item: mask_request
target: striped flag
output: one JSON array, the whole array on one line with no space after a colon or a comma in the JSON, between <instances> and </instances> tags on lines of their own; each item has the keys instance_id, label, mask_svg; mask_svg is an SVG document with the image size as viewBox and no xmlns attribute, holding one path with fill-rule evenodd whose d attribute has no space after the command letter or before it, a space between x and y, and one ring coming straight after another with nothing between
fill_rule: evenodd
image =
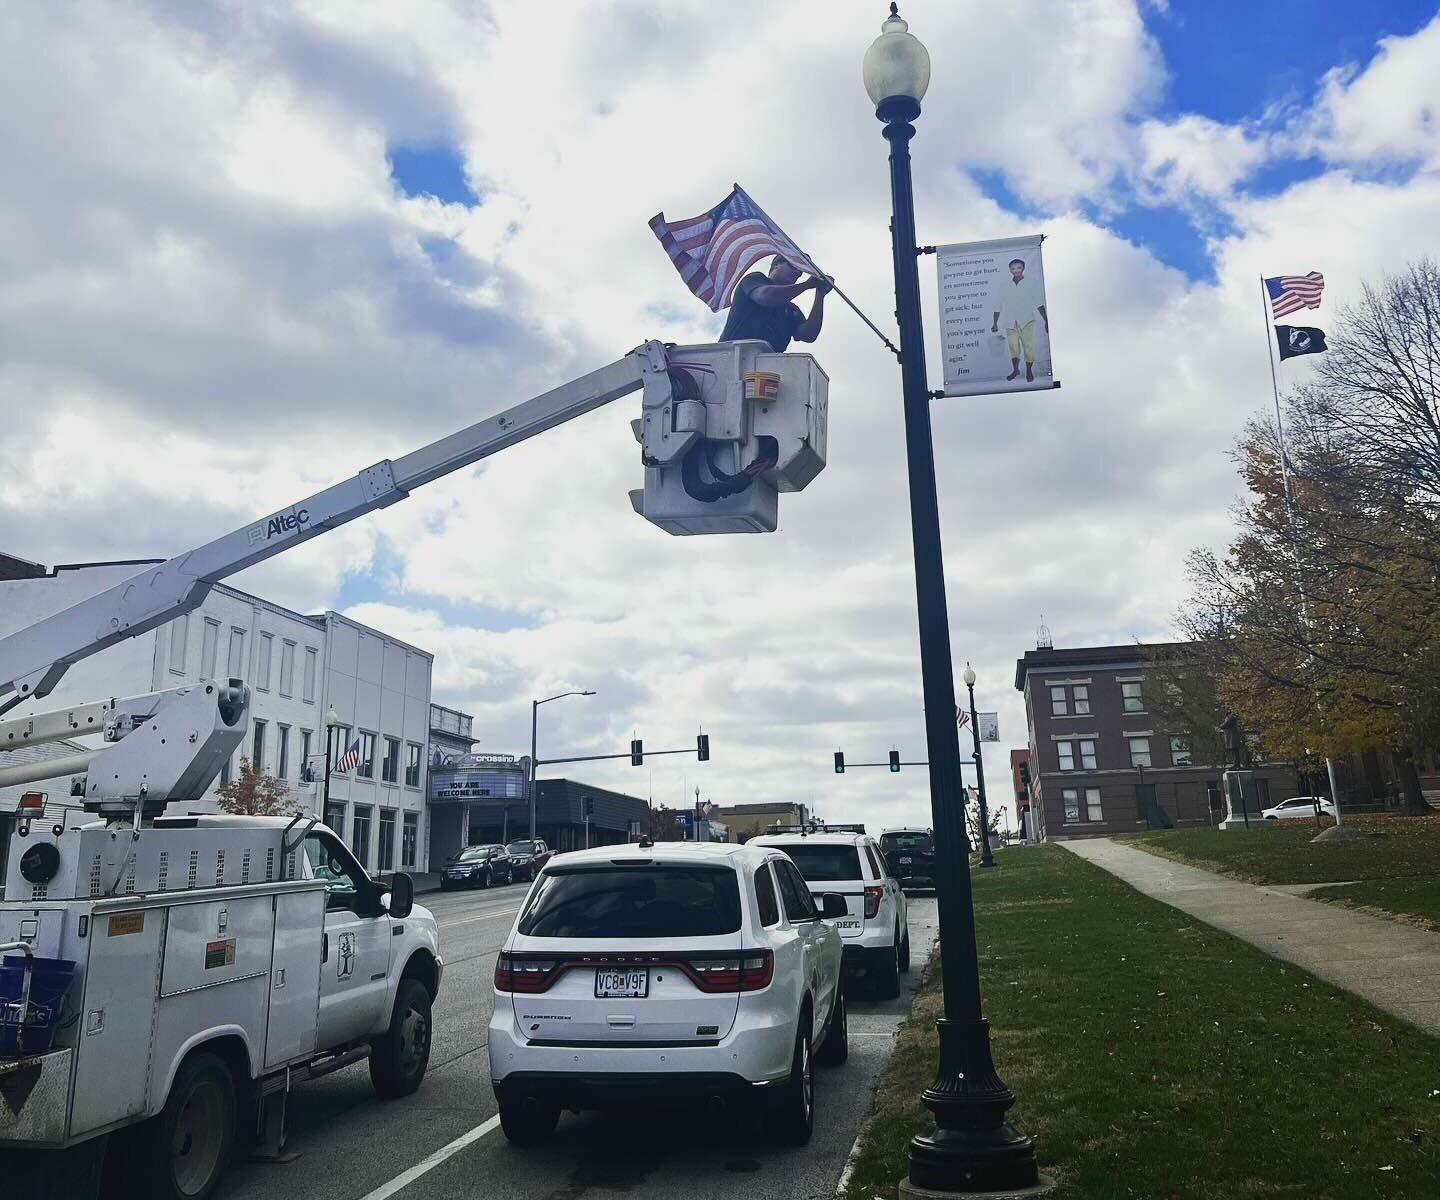
<instances>
[{"instance_id":1,"label":"striped flag","mask_svg":"<svg viewBox=\"0 0 1440 1200\"><path fill-rule=\"evenodd\" d=\"M804 253L765 215L737 183L725 200L707 212L687 220L667 221L662 211L648 222L688 288L716 313L730 305L736 284L757 261L778 254L806 273L820 274Z\"/></svg>"},{"instance_id":2,"label":"striped flag","mask_svg":"<svg viewBox=\"0 0 1440 1200\"><path fill-rule=\"evenodd\" d=\"M969 723L970 718L968 712L957 705L956 708L956 723L959 728L964 729Z\"/></svg>"},{"instance_id":3,"label":"striped flag","mask_svg":"<svg viewBox=\"0 0 1440 1200\"><path fill-rule=\"evenodd\" d=\"M334 771L338 773L344 773L354 769L360 762L360 741L358 735L351 743L334 767Z\"/></svg>"},{"instance_id":4,"label":"striped flag","mask_svg":"<svg viewBox=\"0 0 1440 1200\"><path fill-rule=\"evenodd\" d=\"M1264 283L1270 300L1273 316L1277 320L1303 308L1319 308L1325 280L1320 272L1312 272L1302 276L1282 276L1265 278Z\"/></svg>"}]
</instances>

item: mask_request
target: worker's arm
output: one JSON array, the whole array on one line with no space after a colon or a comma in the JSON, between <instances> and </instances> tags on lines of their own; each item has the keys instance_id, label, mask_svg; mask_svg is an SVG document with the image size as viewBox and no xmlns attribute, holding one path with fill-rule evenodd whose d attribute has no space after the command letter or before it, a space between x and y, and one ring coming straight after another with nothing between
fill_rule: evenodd
<instances>
[{"instance_id":1,"label":"worker's arm","mask_svg":"<svg viewBox=\"0 0 1440 1200\"><path fill-rule=\"evenodd\" d=\"M815 285L816 294L808 318L795 330L794 339L802 342L811 343L817 340L823 324L825 296L834 286L826 280L820 279L808 281Z\"/></svg>"},{"instance_id":2,"label":"worker's arm","mask_svg":"<svg viewBox=\"0 0 1440 1200\"><path fill-rule=\"evenodd\" d=\"M781 307L797 298L806 291L817 287L820 283L817 279L811 278L788 286L766 283L756 285L750 288L747 293L750 299L764 307Z\"/></svg>"}]
</instances>

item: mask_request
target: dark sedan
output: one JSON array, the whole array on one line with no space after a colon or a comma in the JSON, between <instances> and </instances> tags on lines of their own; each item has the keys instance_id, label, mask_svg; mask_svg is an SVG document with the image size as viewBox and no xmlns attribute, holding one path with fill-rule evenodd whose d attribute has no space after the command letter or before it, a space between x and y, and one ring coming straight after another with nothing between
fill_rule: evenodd
<instances>
[{"instance_id":1,"label":"dark sedan","mask_svg":"<svg viewBox=\"0 0 1440 1200\"><path fill-rule=\"evenodd\" d=\"M497 845L469 846L447 862L441 873L441 890L456 888L490 887L498 884L512 882L513 875L511 861L505 847Z\"/></svg>"}]
</instances>

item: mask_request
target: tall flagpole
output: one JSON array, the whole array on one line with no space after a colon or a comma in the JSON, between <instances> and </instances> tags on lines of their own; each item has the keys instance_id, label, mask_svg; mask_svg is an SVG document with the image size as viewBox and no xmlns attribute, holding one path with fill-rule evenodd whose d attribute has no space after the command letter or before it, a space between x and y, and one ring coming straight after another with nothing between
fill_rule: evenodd
<instances>
[{"instance_id":1,"label":"tall flagpole","mask_svg":"<svg viewBox=\"0 0 1440 1200\"><path fill-rule=\"evenodd\" d=\"M1263 274L1259 277L1262 306L1262 320L1265 327L1279 446L1283 489L1300 600L1302 618L1308 628L1310 621L1303 572L1300 562L1292 489L1289 476L1283 417L1278 389L1278 374L1276 362L1276 338L1268 291ZM1337 827L1343 824L1340 799L1333 760L1327 753L1325 762Z\"/></svg>"}]
</instances>

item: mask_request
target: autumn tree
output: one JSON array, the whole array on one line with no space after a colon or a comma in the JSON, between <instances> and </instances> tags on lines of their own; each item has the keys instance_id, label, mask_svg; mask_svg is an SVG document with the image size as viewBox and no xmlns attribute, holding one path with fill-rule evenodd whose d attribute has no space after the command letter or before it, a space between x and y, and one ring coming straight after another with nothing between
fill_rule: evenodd
<instances>
[{"instance_id":1,"label":"autumn tree","mask_svg":"<svg viewBox=\"0 0 1440 1200\"><path fill-rule=\"evenodd\" d=\"M660 805L649 809L649 836L651 841L657 842L686 840L684 831L680 824L676 810Z\"/></svg>"},{"instance_id":2,"label":"autumn tree","mask_svg":"<svg viewBox=\"0 0 1440 1200\"><path fill-rule=\"evenodd\" d=\"M218 803L223 812L234 815L257 816L291 815L300 811L300 807L290 799L288 789L283 781L261 770L255 770L248 759L241 756L238 777L217 787Z\"/></svg>"}]
</instances>

